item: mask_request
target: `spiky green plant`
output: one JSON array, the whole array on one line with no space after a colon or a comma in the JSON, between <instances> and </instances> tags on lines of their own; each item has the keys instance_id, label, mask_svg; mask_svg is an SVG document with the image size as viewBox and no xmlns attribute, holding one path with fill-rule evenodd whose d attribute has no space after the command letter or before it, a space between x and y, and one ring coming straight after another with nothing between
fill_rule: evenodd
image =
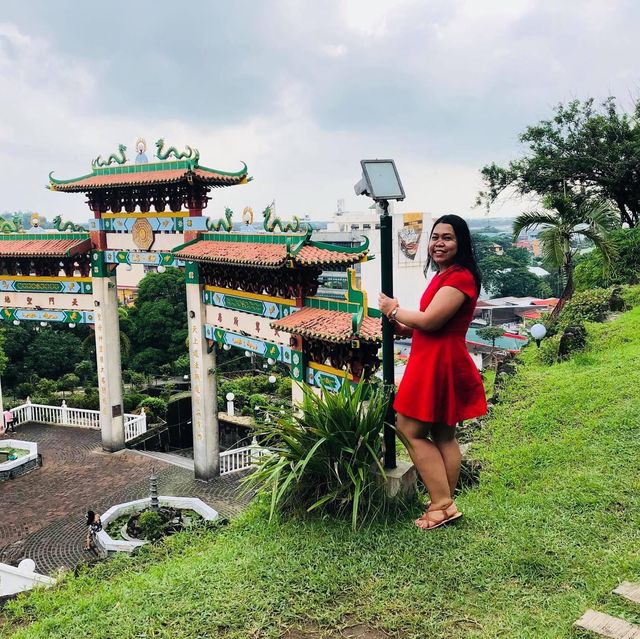
<instances>
[{"instance_id":1,"label":"spiky green plant","mask_svg":"<svg viewBox=\"0 0 640 639\"><path fill-rule=\"evenodd\" d=\"M302 386L304 396L301 414L282 418L262 433L262 442L274 453L261 458L256 470L244 480L246 490L255 490L270 497L270 520L275 513L303 509L308 512L317 510L340 517L350 517L353 528L388 511L389 505L381 478L385 477L382 462L382 434L389 394L381 388L373 389L362 382L353 388L346 382L338 393L325 391L319 396L307 385Z\"/></svg>"}]
</instances>

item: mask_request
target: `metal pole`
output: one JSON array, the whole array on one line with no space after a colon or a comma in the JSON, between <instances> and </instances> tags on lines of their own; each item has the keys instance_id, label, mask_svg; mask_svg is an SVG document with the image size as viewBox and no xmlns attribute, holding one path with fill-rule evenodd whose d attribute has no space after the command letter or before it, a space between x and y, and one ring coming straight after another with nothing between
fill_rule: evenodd
<instances>
[{"instance_id":1,"label":"metal pole","mask_svg":"<svg viewBox=\"0 0 640 639\"><path fill-rule=\"evenodd\" d=\"M0 426L1 424L6 431L7 426L4 419L4 407L2 391L1 378L0 381Z\"/></svg>"},{"instance_id":2,"label":"metal pole","mask_svg":"<svg viewBox=\"0 0 640 639\"><path fill-rule=\"evenodd\" d=\"M395 425L395 412L393 408L393 402L395 394L394 353L394 331L393 324L383 315L382 322L382 352L383 382L390 395L384 429L384 438L385 450L384 465L386 469L396 469L396 449L395 432L391 425ZM380 221L381 288L382 292L389 297L393 297L392 229L392 219L388 211L389 201L379 201L379 205L382 210Z\"/></svg>"}]
</instances>

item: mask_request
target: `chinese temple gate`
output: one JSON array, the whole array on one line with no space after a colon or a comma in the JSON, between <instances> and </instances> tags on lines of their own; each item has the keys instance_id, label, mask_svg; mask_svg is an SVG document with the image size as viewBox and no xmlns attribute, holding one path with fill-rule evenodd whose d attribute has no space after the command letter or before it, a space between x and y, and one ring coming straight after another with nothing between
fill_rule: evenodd
<instances>
[{"instance_id":1,"label":"chinese temple gate","mask_svg":"<svg viewBox=\"0 0 640 639\"><path fill-rule=\"evenodd\" d=\"M106 159L99 156L92 163L91 172L76 179L61 180L50 175L50 190L84 194L93 215L87 232L57 220L58 232L21 234L20 230L0 236L0 287L3 301L0 315L3 320L59 321L95 324L103 449L114 452L125 447L118 321L116 274L117 264L143 264L154 267L179 266L185 271L192 392L192 414L195 476L207 480L219 474L215 347L228 345L288 364L294 381L332 390L371 374L379 365L377 354L381 339L380 312L368 308L366 293L357 289L352 265L367 259L368 245L346 248L312 241L311 232L297 221L286 223L273 216L273 207L266 207L261 230L254 229L251 209L244 209L242 231L234 231L231 210L215 222L203 216L212 189L248 183L247 165L235 174L201 166L198 150L187 147L182 153L158 139L154 161L147 159L145 141L137 140L135 162L128 163L124 145ZM317 296L318 279L323 270L340 270L349 269L349 288L343 301ZM74 232L63 232L69 225Z\"/></svg>"}]
</instances>

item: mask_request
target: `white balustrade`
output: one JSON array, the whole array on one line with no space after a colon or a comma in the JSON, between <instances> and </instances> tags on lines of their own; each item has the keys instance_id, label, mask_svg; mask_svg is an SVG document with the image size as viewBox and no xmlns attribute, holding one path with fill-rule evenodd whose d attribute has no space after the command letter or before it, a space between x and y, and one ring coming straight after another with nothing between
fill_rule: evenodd
<instances>
[{"instance_id":1,"label":"white balustrade","mask_svg":"<svg viewBox=\"0 0 640 639\"><path fill-rule=\"evenodd\" d=\"M259 446L255 438L250 446L228 450L220 453L220 475L224 475L248 469L255 465L258 459L264 455L271 454L269 450Z\"/></svg>"},{"instance_id":2,"label":"white balustrade","mask_svg":"<svg viewBox=\"0 0 640 639\"><path fill-rule=\"evenodd\" d=\"M18 425L31 422L48 425L61 425L96 429L100 429L100 411L68 407L64 401L62 406L53 406L33 404L28 399L26 404L21 405L11 410L14 417L14 425ZM125 441L128 441L146 432L146 415L143 411L142 415L125 414Z\"/></svg>"}]
</instances>

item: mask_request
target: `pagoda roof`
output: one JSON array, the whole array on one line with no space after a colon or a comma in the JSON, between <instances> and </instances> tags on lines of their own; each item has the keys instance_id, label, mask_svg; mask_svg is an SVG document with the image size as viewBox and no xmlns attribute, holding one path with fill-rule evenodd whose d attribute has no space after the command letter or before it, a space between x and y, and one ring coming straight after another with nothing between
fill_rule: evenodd
<instances>
[{"instance_id":1,"label":"pagoda roof","mask_svg":"<svg viewBox=\"0 0 640 639\"><path fill-rule=\"evenodd\" d=\"M5 257L68 257L78 254L91 252L91 239L85 234L64 234L57 238L54 234L43 234L38 236L17 238L16 236L0 236L0 256Z\"/></svg>"},{"instance_id":2,"label":"pagoda roof","mask_svg":"<svg viewBox=\"0 0 640 639\"><path fill-rule=\"evenodd\" d=\"M368 240L358 247L344 247L309 241L309 235L274 234L210 233L192 243L174 249L174 255L179 259L199 262L232 265L242 265L266 268L281 268L291 259L296 266L350 265L364 260L368 252Z\"/></svg>"},{"instance_id":3,"label":"pagoda roof","mask_svg":"<svg viewBox=\"0 0 640 639\"><path fill-rule=\"evenodd\" d=\"M228 172L201 166L194 160L173 160L143 164L130 164L101 167L94 166L91 173L73 179L61 180L53 177L53 171L49 175L50 182L48 186L49 190L68 192L85 192L109 188L155 185L185 182L186 183L198 183L213 187L223 187L246 183L251 179L247 174L247 166L243 162L243 168L237 172Z\"/></svg>"},{"instance_id":4,"label":"pagoda roof","mask_svg":"<svg viewBox=\"0 0 640 639\"><path fill-rule=\"evenodd\" d=\"M270 324L273 329L310 338L336 343L345 343L357 338L364 341L375 342L382 342L381 325L381 319L369 316L364 317L361 321L357 336L353 332L353 313L321 309L317 308L306 307Z\"/></svg>"}]
</instances>

